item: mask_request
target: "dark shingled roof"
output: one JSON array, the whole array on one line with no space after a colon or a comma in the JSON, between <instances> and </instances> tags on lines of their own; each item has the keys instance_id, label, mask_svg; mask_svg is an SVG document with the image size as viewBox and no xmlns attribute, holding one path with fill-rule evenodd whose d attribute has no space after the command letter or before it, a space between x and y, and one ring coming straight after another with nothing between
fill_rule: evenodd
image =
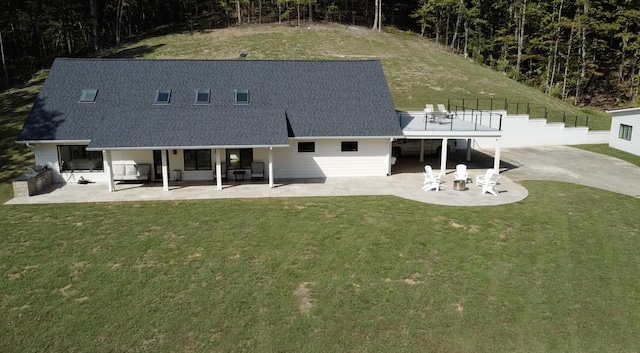
<instances>
[{"instance_id":1,"label":"dark shingled roof","mask_svg":"<svg viewBox=\"0 0 640 353\"><path fill-rule=\"evenodd\" d=\"M251 60L149 60L127 59L56 59L19 136L18 142L33 142L51 140L77 141L90 140L90 149L252 146L282 146L288 144L288 137L394 137L402 134L381 65L378 60L356 61L273 61ZM211 103L207 105L194 105L197 89L211 89ZM172 89L170 104L153 104L158 89ZM235 89L249 89L250 105L235 104ZM83 89L98 89L97 100L93 103L79 103Z\"/></svg>"}]
</instances>

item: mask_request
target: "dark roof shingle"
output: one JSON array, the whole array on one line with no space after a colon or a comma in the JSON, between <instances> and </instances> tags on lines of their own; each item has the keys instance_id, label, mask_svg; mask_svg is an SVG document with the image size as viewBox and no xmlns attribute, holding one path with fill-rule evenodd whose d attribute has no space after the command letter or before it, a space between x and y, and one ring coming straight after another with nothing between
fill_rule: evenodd
<instances>
[{"instance_id":1,"label":"dark roof shingle","mask_svg":"<svg viewBox=\"0 0 640 353\"><path fill-rule=\"evenodd\" d=\"M243 146L270 146L287 145L290 132L297 137L377 137L402 136L380 61L375 60L361 61L273 61L251 60L147 60L125 59L56 59L19 136L18 142L34 142L46 140L91 140L90 149ZM197 89L211 89L211 102L207 105L194 105ZM234 89L249 89L250 105L235 105ZM153 104L158 89L172 89L170 104ZM99 89L95 103L79 103L82 89ZM291 129L288 134L287 119Z\"/></svg>"}]
</instances>

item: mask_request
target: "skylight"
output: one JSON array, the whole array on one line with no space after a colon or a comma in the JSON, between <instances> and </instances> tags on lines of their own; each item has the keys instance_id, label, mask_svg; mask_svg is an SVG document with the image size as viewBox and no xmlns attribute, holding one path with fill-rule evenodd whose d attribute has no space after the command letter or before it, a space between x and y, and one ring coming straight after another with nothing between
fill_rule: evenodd
<instances>
[{"instance_id":1,"label":"skylight","mask_svg":"<svg viewBox=\"0 0 640 353\"><path fill-rule=\"evenodd\" d=\"M249 90L247 89L238 89L234 91L236 96L235 101L236 104L249 104Z\"/></svg>"},{"instance_id":2,"label":"skylight","mask_svg":"<svg viewBox=\"0 0 640 353\"><path fill-rule=\"evenodd\" d=\"M210 90L208 89L202 89L200 90L196 90L196 99L195 103L198 104L209 104L210 102Z\"/></svg>"},{"instance_id":3,"label":"skylight","mask_svg":"<svg viewBox=\"0 0 640 353\"><path fill-rule=\"evenodd\" d=\"M162 90L157 90L156 98L155 99L155 103L160 104L168 104L170 101L171 94L171 90L169 89L160 89Z\"/></svg>"},{"instance_id":4,"label":"skylight","mask_svg":"<svg viewBox=\"0 0 640 353\"><path fill-rule=\"evenodd\" d=\"M80 102L95 102L95 101L98 91L97 89L83 89L82 92L80 99Z\"/></svg>"}]
</instances>

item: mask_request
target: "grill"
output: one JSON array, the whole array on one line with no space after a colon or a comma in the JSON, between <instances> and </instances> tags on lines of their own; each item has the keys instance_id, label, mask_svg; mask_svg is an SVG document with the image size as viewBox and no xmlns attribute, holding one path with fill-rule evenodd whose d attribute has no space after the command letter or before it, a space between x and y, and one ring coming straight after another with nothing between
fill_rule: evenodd
<instances>
[{"instance_id":1,"label":"grill","mask_svg":"<svg viewBox=\"0 0 640 353\"><path fill-rule=\"evenodd\" d=\"M38 165L34 165L29 167L26 169L26 176L29 178L41 176L46 172L47 168L46 166Z\"/></svg>"},{"instance_id":2,"label":"grill","mask_svg":"<svg viewBox=\"0 0 640 353\"><path fill-rule=\"evenodd\" d=\"M45 174L48 168L46 166L38 165L34 165L29 167L26 169L26 175L27 179L35 178L36 180L37 190L41 190L44 186L45 182Z\"/></svg>"}]
</instances>

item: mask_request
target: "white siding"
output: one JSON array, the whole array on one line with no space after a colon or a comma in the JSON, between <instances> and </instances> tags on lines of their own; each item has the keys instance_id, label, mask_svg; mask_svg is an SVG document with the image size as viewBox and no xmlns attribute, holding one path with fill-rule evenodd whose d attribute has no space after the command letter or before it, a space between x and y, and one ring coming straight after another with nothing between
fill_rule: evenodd
<instances>
[{"instance_id":1,"label":"white siding","mask_svg":"<svg viewBox=\"0 0 640 353\"><path fill-rule=\"evenodd\" d=\"M315 152L309 153L298 153L297 141L292 140L289 148L273 148L274 178L308 178L331 177L368 176L382 176L387 175L389 168L390 143L388 138L376 139L353 140L349 139L321 140L315 141ZM54 182L77 182L80 176L95 182L107 182L108 178L105 172L59 172L57 146L53 144L37 145L35 149L36 163L49 166L54 172ZM177 150L175 155L171 149L169 153L170 179L174 179L174 170L180 170L182 180L213 180L213 170L191 171L184 171L183 150ZM153 155L152 151L129 150L131 151L111 151L113 163L140 163L151 164L153 169ZM263 162L265 166L265 178L268 178L269 148L264 148L254 149L253 156L254 161ZM358 152L341 152L341 141L358 141ZM211 151L212 165L215 169L215 150ZM221 162L225 162L225 150L221 148Z\"/></svg>"},{"instance_id":2,"label":"white siding","mask_svg":"<svg viewBox=\"0 0 640 353\"><path fill-rule=\"evenodd\" d=\"M617 113L613 112L612 122L609 139L609 145L614 148L638 155L640 155L640 109L634 111L622 112ZM619 138L620 125L622 124L632 126L632 132L631 141Z\"/></svg>"},{"instance_id":3,"label":"white siding","mask_svg":"<svg viewBox=\"0 0 640 353\"><path fill-rule=\"evenodd\" d=\"M356 141L347 139L315 140L315 152L298 153L298 141L290 140L290 148L274 148L274 178L307 178L330 177L368 176L383 176L387 174L388 168L390 149L389 139L374 139L358 140L358 152L341 152L341 141Z\"/></svg>"},{"instance_id":4,"label":"white siding","mask_svg":"<svg viewBox=\"0 0 640 353\"><path fill-rule=\"evenodd\" d=\"M40 165L45 165L52 170L53 183L61 183L65 181L65 176L60 174L59 162L58 155L57 145L51 144L40 144L35 146L35 164Z\"/></svg>"}]
</instances>

